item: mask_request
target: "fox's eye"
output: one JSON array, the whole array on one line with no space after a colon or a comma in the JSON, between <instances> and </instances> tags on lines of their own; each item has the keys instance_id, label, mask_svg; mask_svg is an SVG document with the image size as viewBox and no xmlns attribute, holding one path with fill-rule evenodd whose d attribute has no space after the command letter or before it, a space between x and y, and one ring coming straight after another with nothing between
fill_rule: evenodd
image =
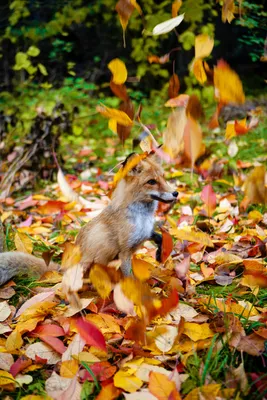
<instances>
[{"instance_id":1,"label":"fox's eye","mask_svg":"<svg viewBox=\"0 0 267 400\"><path fill-rule=\"evenodd\" d=\"M151 180L147 181L147 184L152 185L156 185L157 183L158 182L154 179L149 179Z\"/></svg>"}]
</instances>

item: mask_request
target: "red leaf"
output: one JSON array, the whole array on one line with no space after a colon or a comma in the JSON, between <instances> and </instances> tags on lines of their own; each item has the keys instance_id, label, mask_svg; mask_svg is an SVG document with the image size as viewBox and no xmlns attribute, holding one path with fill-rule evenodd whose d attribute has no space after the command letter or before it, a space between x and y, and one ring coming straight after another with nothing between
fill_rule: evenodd
<instances>
[{"instance_id":1,"label":"red leaf","mask_svg":"<svg viewBox=\"0 0 267 400\"><path fill-rule=\"evenodd\" d=\"M46 325L40 325L36 327L36 328L31 334L38 337L43 335L48 336L58 337L59 336L65 336L65 333L63 329L59 326L55 324L48 324Z\"/></svg>"},{"instance_id":2,"label":"red leaf","mask_svg":"<svg viewBox=\"0 0 267 400\"><path fill-rule=\"evenodd\" d=\"M32 360L27 357L23 355L17 359L11 366L10 368L10 372L14 378L19 372L20 372L26 368L30 365L32 364Z\"/></svg>"},{"instance_id":3,"label":"red leaf","mask_svg":"<svg viewBox=\"0 0 267 400\"><path fill-rule=\"evenodd\" d=\"M105 381L112 377L115 373L117 369L117 367L116 366L112 366L108 361L101 361L103 362L98 362L90 366L90 368L98 381ZM93 376L86 370L85 372L84 370L83 378L82 376L83 381L87 379L87 380L92 381L94 380Z\"/></svg>"},{"instance_id":4,"label":"red leaf","mask_svg":"<svg viewBox=\"0 0 267 400\"><path fill-rule=\"evenodd\" d=\"M101 349L102 350L106 351L106 345L105 340L103 335L97 327L93 324L85 319L81 317L76 320L76 326L81 336L86 342L89 345L97 347Z\"/></svg>"},{"instance_id":5,"label":"red leaf","mask_svg":"<svg viewBox=\"0 0 267 400\"><path fill-rule=\"evenodd\" d=\"M171 253L173 249L173 243L171 235L168 232L168 231L163 228L161 228L162 236L162 242L161 259L162 263L166 263L165 262Z\"/></svg>"},{"instance_id":6,"label":"red leaf","mask_svg":"<svg viewBox=\"0 0 267 400\"><path fill-rule=\"evenodd\" d=\"M212 188L211 184L209 184L204 187L201 193L201 198L207 207L207 212L209 217L211 217L212 214L216 207L216 195Z\"/></svg>"},{"instance_id":7,"label":"red leaf","mask_svg":"<svg viewBox=\"0 0 267 400\"><path fill-rule=\"evenodd\" d=\"M45 364L43 365L47 364L47 359L39 357L38 355L35 355L35 362L38 364Z\"/></svg>"},{"instance_id":8,"label":"red leaf","mask_svg":"<svg viewBox=\"0 0 267 400\"><path fill-rule=\"evenodd\" d=\"M57 338L50 336L42 336L41 334L40 339L46 343L57 352L60 354L63 354L66 350L66 348L61 340Z\"/></svg>"}]
</instances>

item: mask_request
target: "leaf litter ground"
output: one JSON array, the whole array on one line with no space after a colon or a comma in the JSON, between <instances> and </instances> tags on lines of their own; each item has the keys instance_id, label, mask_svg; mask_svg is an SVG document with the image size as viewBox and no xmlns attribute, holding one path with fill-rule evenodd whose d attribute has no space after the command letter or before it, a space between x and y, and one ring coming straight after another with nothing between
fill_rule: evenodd
<instances>
[{"instance_id":1,"label":"leaf litter ground","mask_svg":"<svg viewBox=\"0 0 267 400\"><path fill-rule=\"evenodd\" d=\"M138 280L127 280L119 285L115 271L111 279L101 267L89 276L97 292L87 278L79 289L79 296L73 291L67 299L62 288L62 274L49 271L40 279L19 277L0 288L0 384L3 398L41 399L45 398L68 399L115 399L119 397L129 399L204 399L263 398L267 390L266 368L267 310L267 283L266 260L267 215L264 205L244 203L240 188L247 178L248 172L267 156L262 151L266 139L262 126L255 131L236 138L238 151L233 156L217 134L208 137L206 144L212 155L192 175L190 169L172 166L166 166L166 178L180 192L179 200L174 207L160 205L157 216L158 228L163 227L165 264L155 262L156 247L148 241L133 259L133 268ZM97 215L109 202L108 192L112 185L112 177L99 169L88 170L81 176L67 175L68 184L78 195L86 199L86 205L63 196L58 184L20 198L8 198L1 205L2 212L1 219L6 228L5 244L8 250L20 250L60 262L64 251L74 263L73 252L75 247L69 247L81 225ZM95 157L83 148L76 157L69 160L69 164L75 164L86 157ZM106 153L109 158L116 143L110 138ZM119 161L113 157L112 162L115 166Z\"/></svg>"}]
</instances>

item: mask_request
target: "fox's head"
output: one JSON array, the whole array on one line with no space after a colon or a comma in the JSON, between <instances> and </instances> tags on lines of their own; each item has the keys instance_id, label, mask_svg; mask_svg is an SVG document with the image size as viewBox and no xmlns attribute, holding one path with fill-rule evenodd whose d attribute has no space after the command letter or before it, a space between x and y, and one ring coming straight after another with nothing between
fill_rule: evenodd
<instances>
[{"instance_id":1,"label":"fox's head","mask_svg":"<svg viewBox=\"0 0 267 400\"><path fill-rule=\"evenodd\" d=\"M164 172L160 162L160 160L156 154L149 154L146 158L142 160L134 167L126 175L119 183L114 193L114 196L121 199L125 198L130 202L151 202L155 200L166 203L171 203L175 201L178 196L178 192L173 190L167 183L164 177ZM125 161L123 168L125 168L130 159L134 155L129 155Z\"/></svg>"}]
</instances>

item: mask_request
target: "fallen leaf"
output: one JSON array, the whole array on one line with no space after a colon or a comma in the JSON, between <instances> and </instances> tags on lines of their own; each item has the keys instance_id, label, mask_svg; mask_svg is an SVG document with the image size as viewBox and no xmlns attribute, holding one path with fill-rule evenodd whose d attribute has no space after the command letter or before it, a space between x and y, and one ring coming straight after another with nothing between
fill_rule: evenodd
<instances>
[{"instance_id":1,"label":"fallen leaf","mask_svg":"<svg viewBox=\"0 0 267 400\"><path fill-rule=\"evenodd\" d=\"M176 391L176 388L175 383L166 377L166 375L152 371L150 374L149 379L149 391L159 400L168 400L170 395L173 391Z\"/></svg>"},{"instance_id":2,"label":"fallen leaf","mask_svg":"<svg viewBox=\"0 0 267 400\"><path fill-rule=\"evenodd\" d=\"M187 335L188 337L194 341L203 340L214 336L214 332L209 328L209 324L207 323L199 324L191 322L185 322L184 325L184 329L183 334Z\"/></svg>"},{"instance_id":3,"label":"fallen leaf","mask_svg":"<svg viewBox=\"0 0 267 400\"><path fill-rule=\"evenodd\" d=\"M77 319L76 318L75 324L81 336L86 342L88 345L97 347L104 351L106 351L106 345L104 337L97 327L96 326L85 319L81 317Z\"/></svg>"},{"instance_id":4,"label":"fallen leaf","mask_svg":"<svg viewBox=\"0 0 267 400\"><path fill-rule=\"evenodd\" d=\"M15 241L16 248L17 250L22 252L31 254L33 249L33 243L29 236L27 234L17 231L19 232L16 232L14 241Z\"/></svg>"}]
</instances>

